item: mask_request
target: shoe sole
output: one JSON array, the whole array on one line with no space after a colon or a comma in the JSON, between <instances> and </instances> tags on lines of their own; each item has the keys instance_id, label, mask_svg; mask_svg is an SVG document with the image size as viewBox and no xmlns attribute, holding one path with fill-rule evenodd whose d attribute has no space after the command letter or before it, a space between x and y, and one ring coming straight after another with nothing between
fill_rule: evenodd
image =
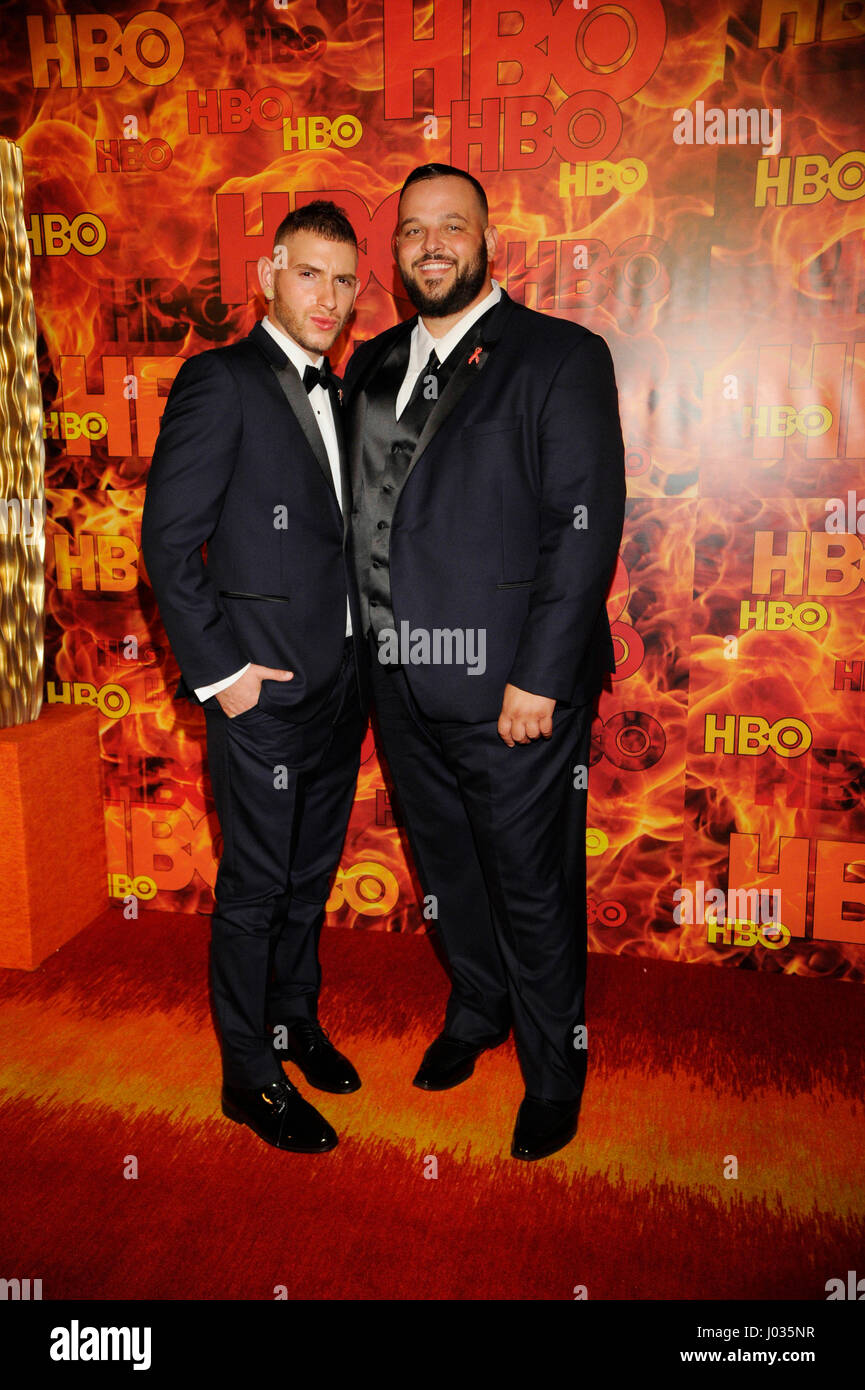
<instances>
[{"instance_id":1,"label":"shoe sole","mask_svg":"<svg viewBox=\"0 0 865 1390\"><path fill-rule=\"evenodd\" d=\"M346 1095L356 1093L361 1087L362 1083L348 1087L339 1089L327 1087L312 1079L306 1072L302 1072L307 1083L315 1089L321 1092L334 1095Z\"/></svg>"},{"instance_id":2,"label":"shoe sole","mask_svg":"<svg viewBox=\"0 0 865 1390\"><path fill-rule=\"evenodd\" d=\"M419 1080L415 1078L412 1084L419 1089L432 1092L441 1092L454 1088L470 1078L474 1071L475 1063L473 1060L466 1070L453 1079L444 1084L435 1084Z\"/></svg>"},{"instance_id":3,"label":"shoe sole","mask_svg":"<svg viewBox=\"0 0 865 1390\"><path fill-rule=\"evenodd\" d=\"M235 1111L223 1101L221 1107L223 1115L234 1122L247 1127L265 1143L282 1151L294 1152L312 1155L331 1151L337 1146L338 1138L325 1146L312 1147L296 1145L277 1144L257 1128L239 1111Z\"/></svg>"}]
</instances>

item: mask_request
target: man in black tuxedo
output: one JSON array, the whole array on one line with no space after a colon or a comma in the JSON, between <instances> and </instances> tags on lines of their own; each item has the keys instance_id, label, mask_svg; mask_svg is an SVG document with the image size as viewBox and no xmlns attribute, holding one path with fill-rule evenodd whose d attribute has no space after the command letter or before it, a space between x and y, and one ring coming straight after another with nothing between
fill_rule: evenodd
<instances>
[{"instance_id":1,"label":"man in black tuxedo","mask_svg":"<svg viewBox=\"0 0 865 1390\"><path fill-rule=\"evenodd\" d=\"M468 1079L479 1053L503 1041L512 1026L527 1093L518 1112L511 1153L532 1160L554 1152L574 1138L586 1072L585 981L586 956L585 826L592 701L615 664L605 601L621 538L625 496L624 458L613 364L605 342L581 326L520 307L489 276L488 261L498 245L483 188L471 175L447 165L427 165L412 171L402 188L393 250L406 291L420 313L357 348L345 376L350 415L353 547L379 736L397 792L422 888L437 909L437 928L448 958L453 982L442 1031L425 1054L414 1084L428 1090L444 1090Z\"/></svg>"},{"instance_id":2,"label":"man in black tuxedo","mask_svg":"<svg viewBox=\"0 0 865 1390\"><path fill-rule=\"evenodd\" d=\"M353 647L360 629L356 590L344 548L350 494L340 416L339 389L325 356L349 319L357 292L357 243L351 224L335 204L319 200L288 215L276 231L273 260L263 257L257 266L269 313L243 341L186 360L168 396L150 472L142 522L142 551L168 636L183 676L177 692L204 704L208 762L223 839L211 932L211 982L223 1062L222 1111L276 1147L307 1153L329 1151L338 1141L333 1128L285 1077L278 1052L297 1063L312 1086L334 1093L354 1092L361 1084L353 1065L333 1046L318 1021L318 938L353 799L366 716Z\"/></svg>"}]
</instances>

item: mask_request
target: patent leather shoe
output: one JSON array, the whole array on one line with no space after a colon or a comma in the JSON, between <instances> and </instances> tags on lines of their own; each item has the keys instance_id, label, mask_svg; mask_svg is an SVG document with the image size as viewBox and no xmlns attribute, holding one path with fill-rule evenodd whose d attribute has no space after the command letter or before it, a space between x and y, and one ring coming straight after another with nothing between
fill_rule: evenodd
<instances>
[{"instance_id":1,"label":"patent leather shoe","mask_svg":"<svg viewBox=\"0 0 865 1390\"><path fill-rule=\"evenodd\" d=\"M547 1101L526 1096L520 1106L514 1130L511 1152L513 1157L529 1161L546 1157L566 1146L574 1137L577 1131L581 1100L564 1102Z\"/></svg>"},{"instance_id":2,"label":"patent leather shoe","mask_svg":"<svg viewBox=\"0 0 865 1390\"><path fill-rule=\"evenodd\" d=\"M413 1086L430 1091L441 1091L453 1088L466 1080L472 1075L477 1058L489 1047L498 1046L503 1039L488 1045L470 1044L441 1033L426 1050L420 1067L413 1080Z\"/></svg>"},{"instance_id":3,"label":"patent leather shoe","mask_svg":"<svg viewBox=\"0 0 865 1390\"><path fill-rule=\"evenodd\" d=\"M280 1061L288 1060L297 1064L308 1082L317 1089L334 1094L349 1094L361 1088L360 1077L352 1064L332 1043L323 1027L315 1020L297 1022L277 1029L274 1038L274 1051Z\"/></svg>"},{"instance_id":4,"label":"patent leather shoe","mask_svg":"<svg viewBox=\"0 0 865 1390\"><path fill-rule=\"evenodd\" d=\"M259 1088L238 1088L222 1084L222 1110L224 1115L238 1123L245 1124L267 1143L280 1149L302 1153L326 1152L338 1144L337 1134L319 1112L284 1078Z\"/></svg>"}]
</instances>

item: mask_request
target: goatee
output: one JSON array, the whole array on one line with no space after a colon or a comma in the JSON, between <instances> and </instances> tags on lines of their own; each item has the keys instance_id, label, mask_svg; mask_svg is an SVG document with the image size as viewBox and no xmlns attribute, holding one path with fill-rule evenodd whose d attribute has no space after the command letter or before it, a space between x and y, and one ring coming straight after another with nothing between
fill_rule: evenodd
<instances>
[{"instance_id":1,"label":"goatee","mask_svg":"<svg viewBox=\"0 0 865 1390\"><path fill-rule=\"evenodd\" d=\"M477 254L474 259L458 271L449 290L443 294L432 294L414 279L401 274L408 298L419 313L428 318L446 317L459 312L471 304L484 286L488 270L488 256L485 240L481 239Z\"/></svg>"}]
</instances>

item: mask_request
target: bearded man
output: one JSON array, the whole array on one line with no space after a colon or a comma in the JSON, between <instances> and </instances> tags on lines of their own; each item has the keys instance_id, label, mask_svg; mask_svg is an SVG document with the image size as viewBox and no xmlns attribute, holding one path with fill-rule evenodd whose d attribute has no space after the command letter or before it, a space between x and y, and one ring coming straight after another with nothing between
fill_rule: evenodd
<instances>
[{"instance_id":1,"label":"bearded man","mask_svg":"<svg viewBox=\"0 0 865 1390\"><path fill-rule=\"evenodd\" d=\"M592 702L615 663L605 600L617 556L624 515L624 456L612 360L604 340L579 325L530 310L514 302L489 275L498 240L481 183L462 169L432 163L413 170L401 189L393 248L399 273L418 314L357 348L346 373L353 503L352 541L380 746L394 781L416 868L449 962L452 986L441 1033L427 1050L413 1083L426 1091L443 1091L468 1080L480 1055L513 1032L525 1087L510 1146L514 1157L531 1161L553 1153L574 1138L587 1067L584 990L586 961L585 825Z\"/></svg>"}]
</instances>

